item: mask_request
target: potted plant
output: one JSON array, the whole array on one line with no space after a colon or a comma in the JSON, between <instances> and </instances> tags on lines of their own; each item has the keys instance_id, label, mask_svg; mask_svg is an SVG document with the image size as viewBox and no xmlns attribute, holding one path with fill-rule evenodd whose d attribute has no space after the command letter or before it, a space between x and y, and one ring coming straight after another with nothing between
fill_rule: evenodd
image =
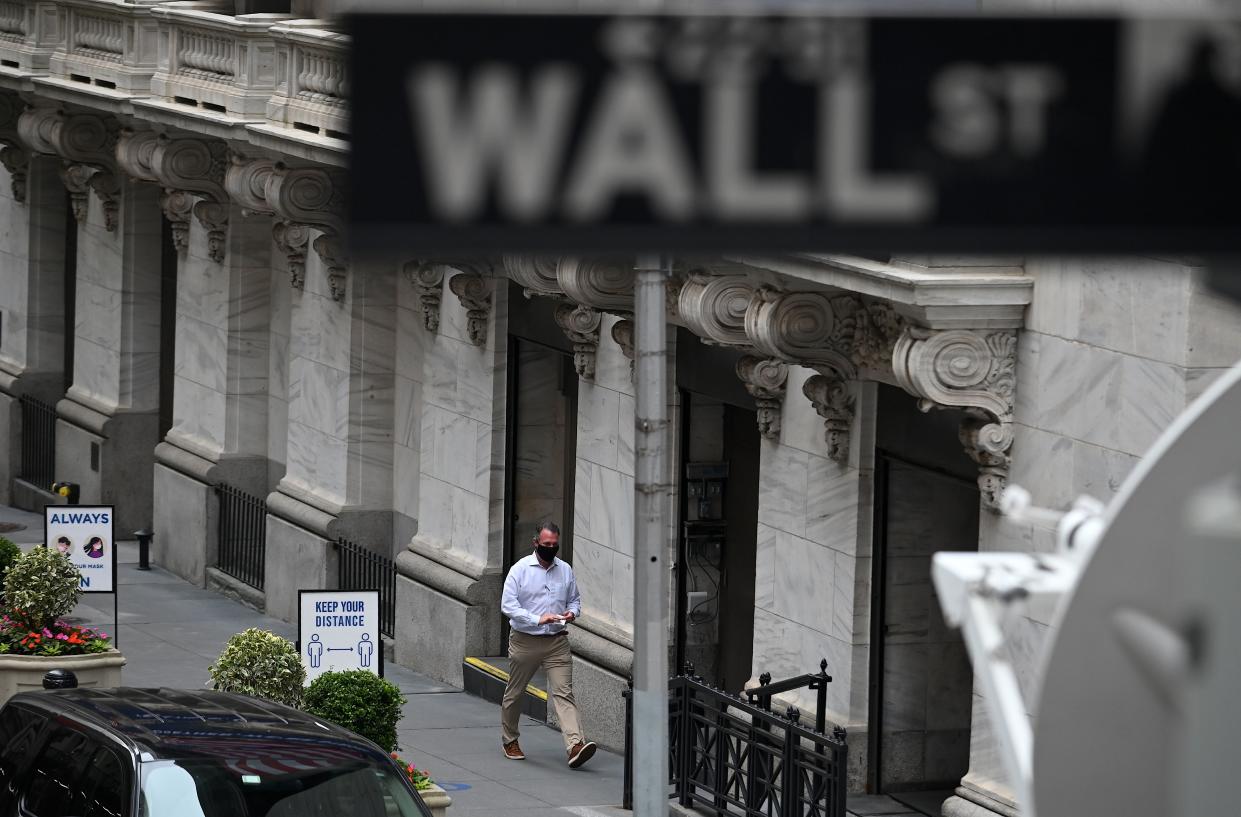
<instances>
[{"instance_id":1,"label":"potted plant","mask_svg":"<svg viewBox=\"0 0 1241 817\"><path fill-rule=\"evenodd\" d=\"M251 628L231 637L216 662L208 668L216 690L252 695L296 708L301 706L306 673L295 647L290 641L266 630Z\"/></svg>"},{"instance_id":2,"label":"potted plant","mask_svg":"<svg viewBox=\"0 0 1241 817\"><path fill-rule=\"evenodd\" d=\"M42 688L42 677L53 668L73 671L81 687L114 687L121 685L121 669L126 660L111 644L107 634L94 629L68 624L60 619L74 608L80 595L80 573L67 556L54 549L37 547L15 559L4 575L4 613L0 621L0 704L19 691Z\"/></svg>"},{"instance_id":3,"label":"potted plant","mask_svg":"<svg viewBox=\"0 0 1241 817\"><path fill-rule=\"evenodd\" d=\"M397 747L396 724L403 715L402 710L405 699L396 685L366 670L324 672L310 684L305 693L304 708L308 713L346 728L370 740L388 752L419 793L425 803L437 817L444 817L451 800L441 787L435 784L427 773L401 758L396 752Z\"/></svg>"}]
</instances>

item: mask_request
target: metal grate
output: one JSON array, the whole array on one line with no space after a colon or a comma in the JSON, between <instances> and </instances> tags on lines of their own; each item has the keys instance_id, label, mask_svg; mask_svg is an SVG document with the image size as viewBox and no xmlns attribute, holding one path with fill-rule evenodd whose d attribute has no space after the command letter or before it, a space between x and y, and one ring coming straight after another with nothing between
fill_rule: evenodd
<instances>
[{"instance_id":1,"label":"metal grate","mask_svg":"<svg viewBox=\"0 0 1241 817\"><path fill-rule=\"evenodd\" d=\"M369 590L378 589L380 601L380 633L394 639L395 611L396 569L393 560L376 553L356 543L343 539L339 539L334 543L339 555L338 580L339 590Z\"/></svg>"},{"instance_id":2,"label":"metal grate","mask_svg":"<svg viewBox=\"0 0 1241 817\"><path fill-rule=\"evenodd\" d=\"M265 554L266 504L264 500L225 484L216 484L215 489L219 497L219 507L218 566L221 571L259 590L264 589Z\"/></svg>"},{"instance_id":3,"label":"metal grate","mask_svg":"<svg viewBox=\"0 0 1241 817\"><path fill-rule=\"evenodd\" d=\"M846 817L847 750L845 729L836 728L830 736L800 723L800 712L791 707L782 715L705 684L701 678L688 673L669 680L670 797L686 807L696 807L723 817ZM632 806L632 694L626 690L625 808Z\"/></svg>"},{"instance_id":4,"label":"metal grate","mask_svg":"<svg viewBox=\"0 0 1241 817\"><path fill-rule=\"evenodd\" d=\"M56 412L54 407L29 395L22 395L19 399L21 404L22 424L21 468L20 478L47 491L55 479Z\"/></svg>"}]
</instances>

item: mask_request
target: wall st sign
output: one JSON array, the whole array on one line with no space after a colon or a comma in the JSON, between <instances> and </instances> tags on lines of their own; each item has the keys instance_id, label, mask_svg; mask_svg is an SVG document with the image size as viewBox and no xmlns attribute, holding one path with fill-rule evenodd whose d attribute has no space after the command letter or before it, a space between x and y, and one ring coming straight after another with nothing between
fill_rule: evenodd
<instances>
[{"instance_id":1,"label":"wall st sign","mask_svg":"<svg viewBox=\"0 0 1241 817\"><path fill-rule=\"evenodd\" d=\"M1237 248L1238 197L1222 192L1241 183L1241 31L1207 20L1184 22L1093 19L771 17L415 13L354 16L353 213L355 249L525 250L856 249L1084 250Z\"/></svg>"}]
</instances>

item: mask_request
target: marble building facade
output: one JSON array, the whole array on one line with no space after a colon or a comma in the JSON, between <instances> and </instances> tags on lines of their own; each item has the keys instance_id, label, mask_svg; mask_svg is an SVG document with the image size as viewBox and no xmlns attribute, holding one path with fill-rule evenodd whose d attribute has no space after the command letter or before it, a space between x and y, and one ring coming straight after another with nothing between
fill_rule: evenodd
<instances>
[{"instance_id":1,"label":"marble building facade","mask_svg":"<svg viewBox=\"0 0 1241 817\"><path fill-rule=\"evenodd\" d=\"M417 247L384 262L349 259L343 206L348 155L346 39L330 21L290 14L234 14L232 4L37 0L0 4L0 284L0 501L39 507L48 488L22 479L23 394L55 407L55 478L82 484L82 502L115 504L121 530L153 526L153 560L179 575L237 593L274 615L293 620L298 588L333 586L339 536L394 558L397 568L395 661L459 684L463 657L500 655L505 636L498 609L501 578L536 517L560 516L582 590L584 615L573 633L578 691L589 732L614 747L622 739L620 694L632 664L633 473L632 266L626 259L425 257ZM830 667L827 721L849 728L853 788L959 784L945 814L1013 813L984 711L933 604L919 542L998 550L1048 550L1053 532L998 516L996 495L1010 480L1030 489L1039 505L1064 506L1081 492L1107 499L1162 429L1241 352L1241 314L1205 286L1202 268L1187 259L868 258L802 256L677 258L668 285L673 423L667 443L676 456L677 507L669 508L668 551L680 553L688 489L684 466L754 453L758 478L728 503L748 510L734 538L748 549L728 567L694 567L712 615L718 661L744 665L743 683ZM267 506L264 588L247 587L218 570L219 483L262 497ZM1032 701L1046 621L1011 621L1012 644ZM787 701L811 712L809 695Z\"/></svg>"}]
</instances>

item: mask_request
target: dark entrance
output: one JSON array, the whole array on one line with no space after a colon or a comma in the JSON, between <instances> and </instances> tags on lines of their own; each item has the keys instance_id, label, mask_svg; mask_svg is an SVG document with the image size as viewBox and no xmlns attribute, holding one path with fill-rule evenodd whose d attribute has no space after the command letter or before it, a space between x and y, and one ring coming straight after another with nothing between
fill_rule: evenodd
<instances>
[{"instance_id":1,"label":"dark entrance","mask_svg":"<svg viewBox=\"0 0 1241 817\"><path fill-rule=\"evenodd\" d=\"M506 530L505 571L518 560L529 554L535 525L547 519L560 525L560 558L573 564L573 489L576 461L578 380L568 345L550 313L553 303L546 299L525 299L519 287L514 286L515 292L510 292L506 437ZM502 652L507 653L508 621L502 621Z\"/></svg>"},{"instance_id":2,"label":"dark entrance","mask_svg":"<svg viewBox=\"0 0 1241 817\"><path fill-rule=\"evenodd\" d=\"M726 691L739 692L751 676L760 443L753 402L735 377L736 352L699 343L691 334L681 331L677 339L677 376L681 397L680 516L681 524L677 568L676 623L676 664L682 668L687 660L694 664L696 673Z\"/></svg>"},{"instance_id":3,"label":"dark entrance","mask_svg":"<svg viewBox=\"0 0 1241 817\"><path fill-rule=\"evenodd\" d=\"M941 550L973 550L977 549L979 502L975 467L961 449L955 433L963 415L952 410L921 414L913 398L896 388L880 385L875 480L875 539L872 592L872 629L870 717L870 742L869 790L891 794L928 813L934 812L968 770L973 675L961 635L946 626L931 580L931 554Z\"/></svg>"}]
</instances>

